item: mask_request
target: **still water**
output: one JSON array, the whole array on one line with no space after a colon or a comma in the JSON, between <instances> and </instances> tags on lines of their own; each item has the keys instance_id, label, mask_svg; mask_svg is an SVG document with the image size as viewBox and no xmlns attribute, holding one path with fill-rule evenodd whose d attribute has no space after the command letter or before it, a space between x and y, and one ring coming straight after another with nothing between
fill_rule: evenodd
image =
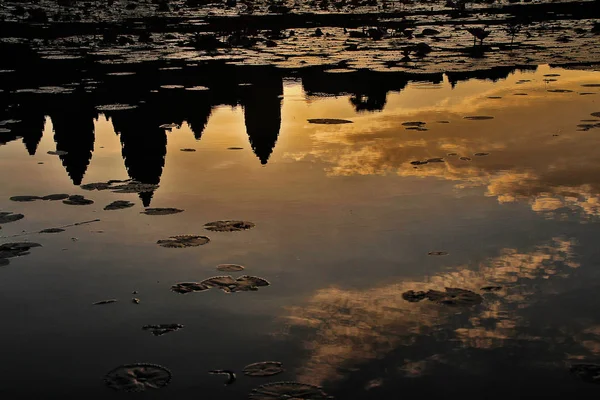
<instances>
[{"instance_id":1,"label":"still water","mask_svg":"<svg viewBox=\"0 0 600 400\"><path fill-rule=\"evenodd\" d=\"M337 399L382 399L460 395L466 398L572 398L595 395L600 389L569 374L571 364L600 362L600 259L598 222L600 217L600 120L590 115L600 111L600 72L541 68L536 71L517 72L500 81L470 80L462 82L412 83L365 111L356 96L321 96L307 93L300 81L284 81L282 92L262 102L213 107L195 120L159 119L141 103L137 109L87 113L65 93L62 112L37 113L19 136L17 123L6 123L0 155L0 211L25 214L25 219L1 225L0 242L31 241L42 245L0 269L0 353L2 357L0 394L8 398L166 398L243 399L255 387L268 382L297 381L320 386ZM138 395L113 391L103 384L103 376L116 366L137 362L161 364L174 375L168 387ZM227 294L216 289L182 295L170 291L172 284L230 274L215 270L220 263L242 264L246 274L265 278L272 284L257 291ZM482 294L483 304L453 308L427 301L413 303L403 300L404 291L458 287ZM83 190L77 185L131 177L160 187L141 195ZM82 194L95 204L75 207L58 201L13 202L8 198L18 195L42 196L54 193ZM208 235L212 242L200 247L173 249L157 246L156 241L180 234ZM241 371L246 364L270 360L282 362L286 372L269 378L246 377ZM207 232L204 223L225 219L251 220L257 227L243 232ZM157 337L140 328L146 324L183 323L184 329ZM183 213L164 216L141 215L144 206L183 208ZM108 212L102 208L116 199L136 202L133 208ZM207 373L217 368L236 371L237 382L224 387L225 376ZM94 219L100 220L52 234L30 233ZM308 123L307 119L342 118L353 123L325 125ZM500 285L500 290L489 294L480 288ZM92 305L104 299L117 299L116 304ZM413 163L442 157L444 162ZM165 122L178 124L170 129L158 127ZM64 156L47 154L55 150L68 151ZM448 252L445 256L427 255L433 251Z\"/></svg>"}]
</instances>

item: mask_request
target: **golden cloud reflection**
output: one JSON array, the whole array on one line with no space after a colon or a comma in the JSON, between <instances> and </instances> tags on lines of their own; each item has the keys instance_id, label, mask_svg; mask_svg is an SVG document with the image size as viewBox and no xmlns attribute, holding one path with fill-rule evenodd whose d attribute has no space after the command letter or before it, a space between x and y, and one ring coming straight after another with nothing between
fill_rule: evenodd
<instances>
[{"instance_id":1,"label":"golden cloud reflection","mask_svg":"<svg viewBox=\"0 0 600 400\"><path fill-rule=\"evenodd\" d=\"M394 96L405 100L410 97L406 92L390 96L388 107L383 113L358 115L353 124L331 127L309 127L313 146L305 151L289 152L285 155L290 159L324 162L327 175L334 176L395 174L403 177L436 178L455 182L457 188L474 187L486 187L486 195L497 198L500 203L521 201L528 202L534 211L554 215L574 211L587 218L600 216L600 160L590 149L600 145L598 130L580 131L577 126L599 107L589 96L580 96L578 92L582 83L590 80L588 73L579 78L574 74L560 83L561 88L573 90L566 93L551 93L541 77L547 70L542 70L532 76L532 84L516 85L510 81L492 85L490 90L481 90L450 101L443 90L430 91L442 98L422 108L411 108L405 104L399 105ZM402 124L409 121L423 121L428 131L409 130ZM442 156L445 162L414 166L411 161L423 161ZM470 115L485 115L495 117L489 120L471 121L463 118ZM514 93L527 91L528 96L515 96ZM477 153L490 153L479 157Z\"/></svg>"},{"instance_id":2,"label":"golden cloud reflection","mask_svg":"<svg viewBox=\"0 0 600 400\"><path fill-rule=\"evenodd\" d=\"M404 346L412 346L426 338L431 341L450 344L446 354L426 347L420 359L405 359L396 372L405 377L415 377L426 373L429 365L449 362L447 356L467 348L490 349L506 346L508 342L542 340L527 329L528 323L521 315L522 310L533 305L554 290L550 282L567 277L579 265L573 257L574 239L555 238L550 243L538 246L530 252L520 252L514 249L504 249L499 256L484 261L475 268L465 265L420 281L403 281L365 290L349 290L333 287L320 290L307 300L307 304L289 309L288 317L291 331L297 328L308 329L310 333L305 343L309 356L298 372L298 379L303 382L322 384L343 379L346 373L365 363L382 358ZM427 301L412 304L401 297L405 291L436 289L441 290L445 287L457 287L482 293L481 287L490 286L502 286L501 292L485 293L483 304L469 309L444 307Z\"/></svg>"}]
</instances>

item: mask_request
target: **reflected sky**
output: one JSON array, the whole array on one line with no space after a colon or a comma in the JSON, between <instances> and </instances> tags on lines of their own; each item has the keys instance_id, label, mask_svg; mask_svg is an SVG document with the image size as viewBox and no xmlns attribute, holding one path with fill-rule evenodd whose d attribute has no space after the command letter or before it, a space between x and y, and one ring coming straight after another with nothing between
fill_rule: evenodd
<instances>
[{"instance_id":1,"label":"reflected sky","mask_svg":"<svg viewBox=\"0 0 600 400\"><path fill-rule=\"evenodd\" d=\"M233 101L174 92L166 97L149 97L132 110L96 112L96 102L82 103L66 95L32 109L31 120L23 110L21 126L0 139L0 179L0 210L24 213L24 220L2 225L0 243L19 238L44 245L0 268L0 316L11 324L1 334L6 394L23 393L19 383L33 372L41 384L25 389L27 395L55 394L67 397L79 389L98 388L91 398L121 397L101 387L103 373L125 362L152 362L167 365L175 375L170 389L152 394L152 398L169 398L201 392L213 398L240 399L261 382L241 376L231 388L205 372L214 369L241 370L245 364L272 359L284 362L287 371L273 380L296 380L325 386L337 398L392 398L403 387L406 393L432 396L447 392L474 396L491 387L500 387L488 398L505 398L508 382L539 394L594 390L568 376L569 362L599 360L600 321L597 317L597 218L600 213L597 148L599 128L579 130L598 110L599 87L581 86L600 82L599 72L541 68L514 73L503 80L413 82L367 99L365 92L318 96L303 81L279 80L244 87ZM272 285L257 292L230 294L214 291L179 296L168 289L174 282L202 280L221 273L214 268L221 263L245 264L247 273L268 279ZM463 311L426 302L408 303L402 299L403 291L455 287L478 291L486 285L501 285L502 291L484 294L484 304ZM156 241L177 234L207 234L202 224L219 219L244 219L257 223L253 230L235 233L209 233L212 242L199 248L175 250L156 247ZM160 185L154 192L142 195L84 191L77 184L130 178ZM70 206L57 202L16 203L8 198L17 195L45 195L53 193L82 194L96 202L90 206ZM141 325L183 323L186 328L156 339L141 330ZM97 218L101 220L52 235L23 233ZM145 205L185 209L182 214L154 217L139 213ZM137 206L126 210L104 212L103 207L115 200L132 200ZM321 125L307 123L311 118L345 118L353 124ZM406 130L409 121L422 121L426 130ZM117 297L118 303L95 307L92 302ZM427 256L429 251L448 251L449 256ZM494 119L468 120L463 117L485 115ZM441 157L444 162L410 163ZM129 303L134 290L141 304ZM68 151L65 156L49 155L54 150ZM67 104L73 115L60 109Z\"/></svg>"}]
</instances>

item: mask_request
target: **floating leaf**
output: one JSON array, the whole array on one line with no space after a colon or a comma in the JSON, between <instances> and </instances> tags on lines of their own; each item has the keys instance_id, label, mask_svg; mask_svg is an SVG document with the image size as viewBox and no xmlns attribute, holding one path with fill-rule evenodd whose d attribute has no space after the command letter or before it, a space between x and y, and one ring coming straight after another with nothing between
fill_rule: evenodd
<instances>
[{"instance_id":1,"label":"floating leaf","mask_svg":"<svg viewBox=\"0 0 600 400\"><path fill-rule=\"evenodd\" d=\"M104 300L93 303L93 305L101 305L113 303L118 301L115 299L106 299L108 300Z\"/></svg>"},{"instance_id":2,"label":"floating leaf","mask_svg":"<svg viewBox=\"0 0 600 400\"><path fill-rule=\"evenodd\" d=\"M137 363L139 364L129 364L120 366L107 373L104 379L106 385L112 389L130 392L142 392L151 389L158 389L167 386L171 379L172 375L169 370L159 365Z\"/></svg>"},{"instance_id":3,"label":"floating leaf","mask_svg":"<svg viewBox=\"0 0 600 400\"><path fill-rule=\"evenodd\" d=\"M103 210L118 210L132 207L135 205L132 202L123 200L116 200L118 201L114 201L103 208L105 209Z\"/></svg>"},{"instance_id":4,"label":"floating leaf","mask_svg":"<svg viewBox=\"0 0 600 400\"><path fill-rule=\"evenodd\" d=\"M492 116L467 116L463 118L469 120L487 120L494 119L494 117Z\"/></svg>"},{"instance_id":5,"label":"floating leaf","mask_svg":"<svg viewBox=\"0 0 600 400\"><path fill-rule=\"evenodd\" d=\"M70 196L67 194L52 194L50 195L49 195L41 197L42 200L51 201L55 201L67 199Z\"/></svg>"},{"instance_id":6,"label":"floating leaf","mask_svg":"<svg viewBox=\"0 0 600 400\"><path fill-rule=\"evenodd\" d=\"M573 92L572 90L564 89L549 89L546 91L556 93L569 93Z\"/></svg>"},{"instance_id":7,"label":"floating leaf","mask_svg":"<svg viewBox=\"0 0 600 400\"><path fill-rule=\"evenodd\" d=\"M210 231L225 232L240 231L250 229L256 226L254 223L246 221L234 220L223 220L219 221L210 222L204 225L204 228Z\"/></svg>"},{"instance_id":8,"label":"floating leaf","mask_svg":"<svg viewBox=\"0 0 600 400\"><path fill-rule=\"evenodd\" d=\"M173 236L168 239L161 240L157 241L160 246L170 248L176 248L195 247L206 244L211 240L207 236L187 235L176 235L178 236Z\"/></svg>"},{"instance_id":9,"label":"floating leaf","mask_svg":"<svg viewBox=\"0 0 600 400\"><path fill-rule=\"evenodd\" d=\"M406 127L405 130L424 131L428 131L428 129L424 127L420 126L416 126L414 127Z\"/></svg>"},{"instance_id":10,"label":"floating leaf","mask_svg":"<svg viewBox=\"0 0 600 400\"><path fill-rule=\"evenodd\" d=\"M598 118L600 118L600 112L594 112L590 114L592 116Z\"/></svg>"},{"instance_id":11,"label":"floating leaf","mask_svg":"<svg viewBox=\"0 0 600 400\"><path fill-rule=\"evenodd\" d=\"M500 286L485 286L480 289L480 290L488 292L494 292L499 291L503 288Z\"/></svg>"},{"instance_id":12,"label":"floating leaf","mask_svg":"<svg viewBox=\"0 0 600 400\"><path fill-rule=\"evenodd\" d=\"M204 291L211 288L201 283L195 282L181 282L183 283L178 283L172 286L171 289L173 291L181 294L185 294L193 292L197 292Z\"/></svg>"},{"instance_id":13,"label":"floating leaf","mask_svg":"<svg viewBox=\"0 0 600 400\"><path fill-rule=\"evenodd\" d=\"M135 181L132 181L125 184L116 186L109 188L115 193L135 193L150 192L156 190L158 187L158 185L150 184L146 184Z\"/></svg>"},{"instance_id":14,"label":"floating leaf","mask_svg":"<svg viewBox=\"0 0 600 400\"><path fill-rule=\"evenodd\" d=\"M164 215L169 215L183 212L184 210L179 209L175 208L147 208L143 211L139 213L155 216Z\"/></svg>"},{"instance_id":15,"label":"floating leaf","mask_svg":"<svg viewBox=\"0 0 600 400\"><path fill-rule=\"evenodd\" d=\"M449 254L448 252L442 251L431 251L433 252L429 252L428 255L433 256L445 256Z\"/></svg>"},{"instance_id":16,"label":"floating leaf","mask_svg":"<svg viewBox=\"0 0 600 400\"><path fill-rule=\"evenodd\" d=\"M23 196L16 196L10 197L11 202L12 201L19 202L30 202L41 199L41 197L37 196L21 195Z\"/></svg>"},{"instance_id":17,"label":"floating leaf","mask_svg":"<svg viewBox=\"0 0 600 400\"><path fill-rule=\"evenodd\" d=\"M428 161L424 161L414 160L416 161L411 161L410 164L413 165L423 165L428 164Z\"/></svg>"},{"instance_id":18,"label":"floating leaf","mask_svg":"<svg viewBox=\"0 0 600 400\"><path fill-rule=\"evenodd\" d=\"M258 376L262 377L271 376L284 372L284 369L281 362L269 361L259 362L247 365L243 370L244 374L248 376Z\"/></svg>"},{"instance_id":19,"label":"floating leaf","mask_svg":"<svg viewBox=\"0 0 600 400\"><path fill-rule=\"evenodd\" d=\"M426 124L425 122L419 121L410 121L402 123L403 126L414 127L420 127Z\"/></svg>"},{"instance_id":20,"label":"floating leaf","mask_svg":"<svg viewBox=\"0 0 600 400\"><path fill-rule=\"evenodd\" d=\"M243 150L243 148L241 147L229 147L226 149L231 150Z\"/></svg>"},{"instance_id":21,"label":"floating leaf","mask_svg":"<svg viewBox=\"0 0 600 400\"><path fill-rule=\"evenodd\" d=\"M89 205L94 203L92 200L84 198L84 196L78 195L72 195L67 198L67 199L63 200L64 205L65 204L72 205Z\"/></svg>"},{"instance_id":22,"label":"floating leaf","mask_svg":"<svg viewBox=\"0 0 600 400\"><path fill-rule=\"evenodd\" d=\"M241 271L245 269L243 266L235 264L221 264L217 266L217 270L227 272L236 272Z\"/></svg>"},{"instance_id":23,"label":"floating leaf","mask_svg":"<svg viewBox=\"0 0 600 400\"><path fill-rule=\"evenodd\" d=\"M471 158L462 156L462 157L459 158L460 160L465 161L471 161Z\"/></svg>"},{"instance_id":24,"label":"floating leaf","mask_svg":"<svg viewBox=\"0 0 600 400\"><path fill-rule=\"evenodd\" d=\"M61 156L66 155L69 153L66 151L56 150L58 151L49 151L46 153L50 155L54 155Z\"/></svg>"},{"instance_id":25,"label":"floating leaf","mask_svg":"<svg viewBox=\"0 0 600 400\"><path fill-rule=\"evenodd\" d=\"M320 387L312 385L295 382L275 382L262 385L252 390L249 396L249 400L280 400L284 399L297 400L321 400L332 399L332 397L328 396Z\"/></svg>"},{"instance_id":26,"label":"floating leaf","mask_svg":"<svg viewBox=\"0 0 600 400\"><path fill-rule=\"evenodd\" d=\"M39 233L58 233L66 231L64 230L66 229L58 228L48 228L40 231Z\"/></svg>"},{"instance_id":27,"label":"floating leaf","mask_svg":"<svg viewBox=\"0 0 600 400\"><path fill-rule=\"evenodd\" d=\"M181 149L180 150L180 151L185 152L196 152L196 149L190 148L183 148Z\"/></svg>"},{"instance_id":28,"label":"floating leaf","mask_svg":"<svg viewBox=\"0 0 600 400\"><path fill-rule=\"evenodd\" d=\"M404 300L411 302L418 302L427 298L427 296L426 292L422 291L416 291L410 290L408 291L403 293L402 296Z\"/></svg>"},{"instance_id":29,"label":"floating leaf","mask_svg":"<svg viewBox=\"0 0 600 400\"><path fill-rule=\"evenodd\" d=\"M483 152L478 152L473 154L475 155L473 156L487 156L491 153Z\"/></svg>"},{"instance_id":30,"label":"floating leaf","mask_svg":"<svg viewBox=\"0 0 600 400\"><path fill-rule=\"evenodd\" d=\"M346 124L353 123L353 121L341 119L308 119L307 121L312 124L328 124L326 125L335 124Z\"/></svg>"},{"instance_id":31,"label":"floating leaf","mask_svg":"<svg viewBox=\"0 0 600 400\"><path fill-rule=\"evenodd\" d=\"M482 302L483 298L478 294L468 290L456 288L445 288L445 292L434 290L430 290L425 294L429 300L437 303L450 306L469 306L479 304Z\"/></svg>"},{"instance_id":32,"label":"floating leaf","mask_svg":"<svg viewBox=\"0 0 600 400\"><path fill-rule=\"evenodd\" d=\"M82 185L80 187L85 190L100 190L98 191L110 189L111 185L112 184L105 182L96 182L94 183L90 183Z\"/></svg>"},{"instance_id":33,"label":"floating leaf","mask_svg":"<svg viewBox=\"0 0 600 400\"><path fill-rule=\"evenodd\" d=\"M269 282L262 278L258 277L244 275L234 279L230 276L220 276L209 278L199 283L209 288L217 288L227 293L231 293L243 291L256 291L259 287L270 286Z\"/></svg>"},{"instance_id":34,"label":"floating leaf","mask_svg":"<svg viewBox=\"0 0 600 400\"><path fill-rule=\"evenodd\" d=\"M600 365L596 364L575 364L570 367L570 372L578 378L585 382L599 384L600 382Z\"/></svg>"},{"instance_id":35,"label":"floating leaf","mask_svg":"<svg viewBox=\"0 0 600 400\"><path fill-rule=\"evenodd\" d=\"M15 214L11 212L0 212L0 224L4 224L17 221L24 218L24 214Z\"/></svg>"},{"instance_id":36,"label":"floating leaf","mask_svg":"<svg viewBox=\"0 0 600 400\"><path fill-rule=\"evenodd\" d=\"M585 87L600 87L600 83L594 83L590 84L583 84L580 86Z\"/></svg>"},{"instance_id":37,"label":"floating leaf","mask_svg":"<svg viewBox=\"0 0 600 400\"><path fill-rule=\"evenodd\" d=\"M178 324L161 324L157 325L146 325L141 328L144 330L148 330L152 332L154 336L161 336L167 333L173 332L181 329L185 326L184 325Z\"/></svg>"},{"instance_id":38,"label":"floating leaf","mask_svg":"<svg viewBox=\"0 0 600 400\"><path fill-rule=\"evenodd\" d=\"M456 156L459 154L455 153L447 153L447 156Z\"/></svg>"},{"instance_id":39,"label":"floating leaf","mask_svg":"<svg viewBox=\"0 0 600 400\"><path fill-rule=\"evenodd\" d=\"M5 243L0 245L0 259L4 259L9 258L21 256L28 255L31 248L37 247L41 247L41 245L37 243L29 242L14 242L10 243Z\"/></svg>"},{"instance_id":40,"label":"floating leaf","mask_svg":"<svg viewBox=\"0 0 600 400\"><path fill-rule=\"evenodd\" d=\"M560 74L552 73L550 74L545 74L542 76L547 77L557 77L561 76Z\"/></svg>"},{"instance_id":41,"label":"floating leaf","mask_svg":"<svg viewBox=\"0 0 600 400\"><path fill-rule=\"evenodd\" d=\"M212 370L208 372L211 374L220 374L227 375L228 377L224 384L227 386L235 382L236 378L236 374L232 371L228 370Z\"/></svg>"}]
</instances>

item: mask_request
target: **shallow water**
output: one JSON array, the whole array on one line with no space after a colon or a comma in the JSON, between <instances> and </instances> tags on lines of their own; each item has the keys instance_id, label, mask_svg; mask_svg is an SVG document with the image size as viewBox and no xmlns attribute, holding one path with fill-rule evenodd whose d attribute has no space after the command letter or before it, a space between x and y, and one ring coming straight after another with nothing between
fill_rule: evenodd
<instances>
[{"instance_id":1,"label":"shallow water","mask_svg":"<svg viewBox=\"0 0 600 400\"><path fill-rule=\"evenodd\" d=\"M22 122L2 125L11 131L0 135L0 210L25 214L22 220L1 225L0 243L28 240L44 245L0 268L0 315L5 324L0 334L2 394L12 398L71 396L104 399L130 396L104 387L103 376L118 365L141 362L164 365L174 373L169 387L143 395L148 398L172 398L176 395L239 400L261 383L290 380L319 385L338 399L373 399L461 394L467 398L504 398L513 394L557 398L578 393L596 394L598 387L575 379L568 371L571 363L600 361L598 220L600 216L600 127L580 130L600 107L600 72L541 68L536 71L516 72L505 79L409 83L401 91L365 96L307 94L301 81L284 81L279 87L254 90L241 105L197 106L197 118L184 117L167 101L149 106L132 97L118 103L138 104L138 108L101 111L61 93L52 106L22 111ZM259 276L272 284L253 292L226 293L216 289L182 295L170 291L172 284L230 274ZM483 304L465 308L452 308L430 302L410 303L401 298L404 291L438 289L457 287L482 293ZM142 195L83 190L76 185L130 178L160 187ZM13 202L8 198L20 195L44 196L55 193L80 194L95 202L91 205L67 205L59 201ZM286 372L269 378L243 376L244 365L270 360L282 362ZM156 241L183 234L210 236L209 244L179 249L159 247ZM202 228L207 222L230 219L252 221L257 227L241 232L211 232ZM158 337L142 330L143 325L184 324L184 328ZM141 215L144 206L184 209L173 215ZM236 370L238 381L224 387L225 376L208 374L208 370ZM101 221L65 228L64 233L22 234L97 219ZM106 212L103 208L117 199L135 202L134 207ZM349 119L351 124L311 124L307 119ZM218 272L218 264L243 264L243 272ZM544 82L545 74L560 74L555 82ZM484 286L502 286L498 292L480 291ZM172 88L172 99L190 92ZM106 299L118 299L114 304L92 305ZM69 152L61 156L46 153L55 149Z\"/></svg>"}]
</instances>

